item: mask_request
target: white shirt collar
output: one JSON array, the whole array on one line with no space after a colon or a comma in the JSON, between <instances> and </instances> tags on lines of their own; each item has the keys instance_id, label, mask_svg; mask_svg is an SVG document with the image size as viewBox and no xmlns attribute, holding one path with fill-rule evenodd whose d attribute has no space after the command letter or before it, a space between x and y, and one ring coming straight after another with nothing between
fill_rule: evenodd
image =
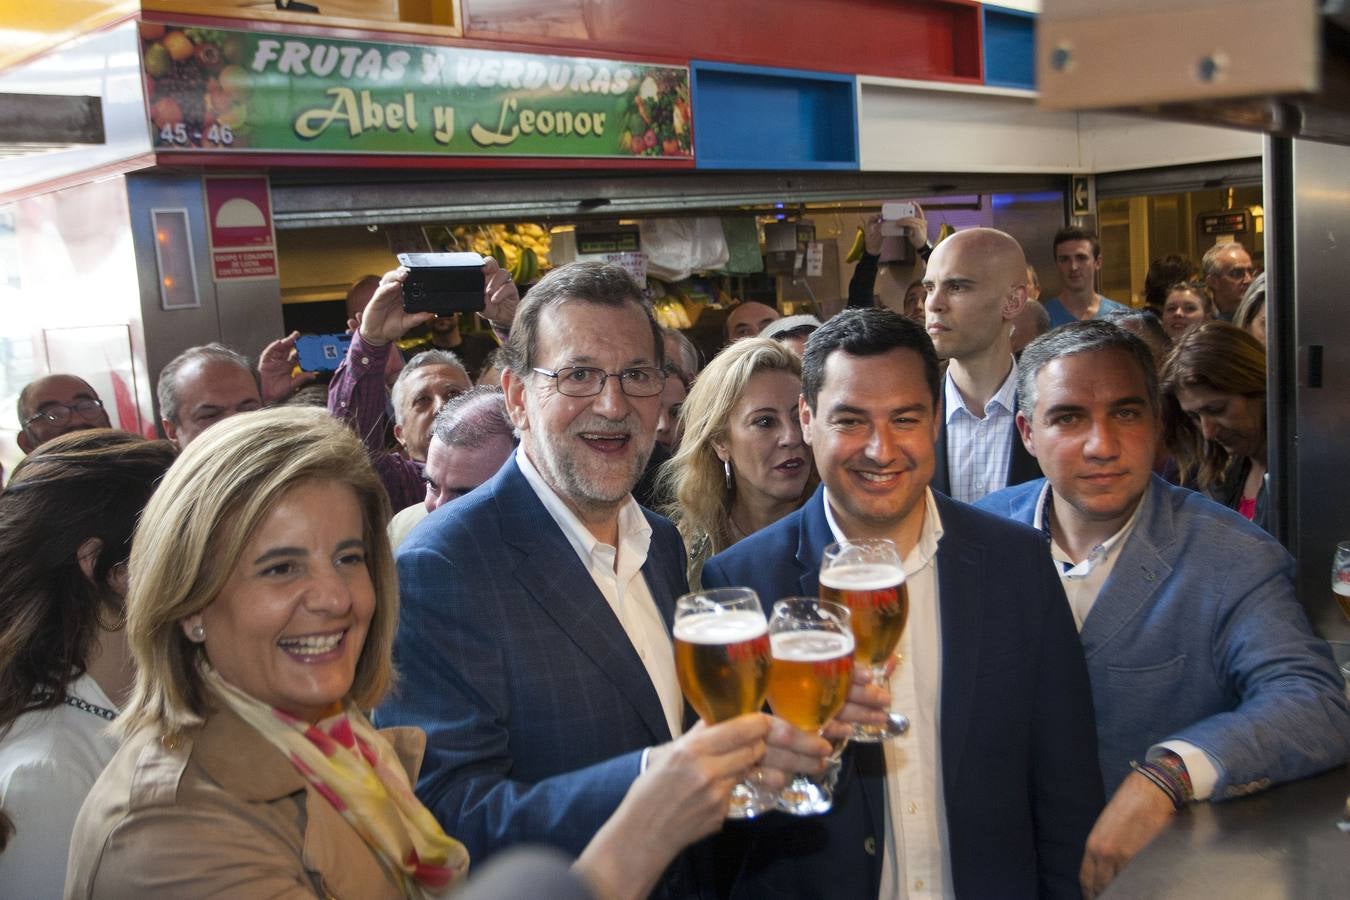
<instances>
[{"instance_id":1,"label":"white shirt collar","mask_svg":"<svg viewBox=\"0 0 1350 900\"><path fill-rule=\"evenodd\" d=\"M1015 413L1014 407L1018 380L1018 366L1015 358L1013 358L1010 370L1000 388L987 403L983 412L985 416L991 412L993 407L1000 407L1004 412ZM949 369L944 376L944 401L946 422L950 424L955 413L959 410L971 415Z\"/></svg>"},{"instance_id":2,"label":"white shirt collar","mask_svg":"<svg viewBox=\"0 0 1350 900\"><path fill-rule=\"evenodd\" d=\"M919 538L915 546L902 562L906 577L910 577L928 564L936 555L943 531L939 513L931 489L925 489L924 510L924 518ZM829 491L827 487L823 491L823 497L825 516L835 542L840 542L848 539L837 521L832 510Z\"/></svg>"},{"instance_id":3,"label":"white shirt collar","mask_svg":"<svg viewBox=\"0 0 1350 900\"><path fill-rule=\"evenodd\" d=\"M515 452L515 459L524 477L581 559L587 560L594 555L597 547L609 547L600 542L572 510L545 480L529 458L522 443ZM644 557L652 532L651 527L637 503L630 494L620 509L618 519L618 533L622 544L633 538L641 538L643 545L642 550Z\"/></svg>"},{"instance_id":4,"label":"white shirt collar","mask_svg":"<svg viewBox=\"0 0 1350 900\"><path fill-rule=\"evenodd\" d=\"M1047 505L1051 497L1051 485L1047 479L1038 498L1033 520L1050 541L1052 557L1058 562L1070 567L1061 573L1066 577L1084 577L1109 558L1114 559L1113 552L1129 535L1138 519L1147 495L1141 496L1133 512L1118 531L1091 549L1083 560L1075 564L1058 544L1050 531Z\"/></svg>"}]
</instances>

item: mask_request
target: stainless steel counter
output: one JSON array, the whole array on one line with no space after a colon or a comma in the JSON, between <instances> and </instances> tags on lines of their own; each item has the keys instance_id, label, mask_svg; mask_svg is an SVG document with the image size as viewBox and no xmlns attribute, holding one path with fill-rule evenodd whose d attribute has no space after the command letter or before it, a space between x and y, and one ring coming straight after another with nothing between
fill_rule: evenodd
<instances>
[{"instance_id":1,"label":"stainless steel counter","mask_svg":"<svg viewBox=\"0 0 1350 900\"><path fill-rule=\"evenodd\" d=\"M1279 900L1315 900L1319 898L1350 898L1350 835L1336 827L1350 793L1349 766L1235 801L1195 804L1181 815L1128 865L1102 896L1106 900L1133 898L1201 900L1205 898Z\"/></svg>"}]
</instances>

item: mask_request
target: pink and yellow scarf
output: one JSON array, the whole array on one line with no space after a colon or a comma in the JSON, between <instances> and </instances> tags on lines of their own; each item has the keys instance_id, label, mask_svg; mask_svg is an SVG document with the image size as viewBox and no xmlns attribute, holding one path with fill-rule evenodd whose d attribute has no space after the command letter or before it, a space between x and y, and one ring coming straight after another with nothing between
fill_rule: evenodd
<instances>
[{"instance_id":1,"label":"pink and yellow scarf","mask_svg":"<svg viewBox=\"0 0 1350 900\"><path fill-rule=\"evenodd\" d=\"M208 667L205 676L219 698L288 758L309 784L331 804L366 842L404 892L411 898L436 897L467 871L469 860L465 847L445 834L436 820L416 797L403 767L392 748L359 710L347 704L341 712L312 724L258 701L227 682Z\"/></svg>"}]
</instances>

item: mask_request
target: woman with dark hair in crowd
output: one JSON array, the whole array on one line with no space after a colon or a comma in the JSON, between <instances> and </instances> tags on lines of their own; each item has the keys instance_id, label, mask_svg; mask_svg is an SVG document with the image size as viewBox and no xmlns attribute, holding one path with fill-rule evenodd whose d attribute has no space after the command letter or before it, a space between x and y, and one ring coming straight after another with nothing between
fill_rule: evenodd
<instances>
[{"instance_id":1,"label":"woman with dark hair in crowd","mask_svg":"<svg viewBox=\"0 0 1350 900\"><path fill-rule=\"evenodd\" d=\"M667 463L661 479L674 502L667 511L683 534L689 558L689 584L697 590L704 560L798 508L816 487L811 452L803 441L797 409L801 369L800 359L786 346L770 338L743 339L722 350L704 369L682 405L683 436L676 455Z\"/></svg>"},{"instance_id":2,"label":"woman with dark hair in crowd","mask_svg":"<svg viewBox=\"0 0 1350 900\"><path fill-rule=\"evenodd\" d=\"M1266 366L1264 349L1256 339L1235 325L1220 321L1207 321L1186 332L1171 350L1161 373L1166 441L1178 464L1183 483L1193 478L1198 488L1269 531L1267 496Z\"/></svg>"},{"instance_id":3,"label":"woman with dark hair in crowd","mask_svg":"<svg viewBox=\"0 0 1350 900\"><path fill-rule=\"evenodd\" d=\"M419 898L442 895L469 866L466 849L446 833L413 791L426 736L412 727L376 731L364 712L376 705L395 680L390 652L399 618L396 574L386 530L388 497L355 435L320 409L276 408L230 418L187 447L148 506L133 543L127 638L137 666L134 691L117 725L125 741L95 784L74 825L66 898L298 897ZM655 756L573 867L600 897L646 897L673 858L689 843L722 827L733 785L762 755L770 721L759 713L689 730L686 752Z\"/></svg>"},{"instance_id":4,"label":"woman with dark hair in crowd","mask_svg":"<svg viewBox=\"0 0 1350 900\"><path fill-rule=\"evenodd\" d=\"M48 441L21 462L0 498L0 850L0 891L7 896L34 898L61 897L71 832L80 804L118 745L104 730L129 692L132 672L123 630L128 558L136 518L175 456L171 444L108 429L73 432Z\"/></svg>"},{"instance_id":5,"label":"woman with dark hair in crowd","mask_svg":"<svg viewBox=\"0 0 1350 900\"><path fill-rule=\"evenodd\" d=\"M1166 298L1173 285L1194 280L1198 269L1188 258L1173 254L1152 260L1145 276L1143 298L1145 307L1161 319Z\"/></svg>"}]
</instances>

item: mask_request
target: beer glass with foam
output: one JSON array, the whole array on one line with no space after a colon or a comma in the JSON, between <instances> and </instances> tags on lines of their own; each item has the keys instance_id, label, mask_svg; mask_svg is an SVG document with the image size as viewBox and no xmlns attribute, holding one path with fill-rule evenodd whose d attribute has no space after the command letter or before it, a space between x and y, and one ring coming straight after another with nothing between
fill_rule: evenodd
<instances>
[{"instance_id":1,"label":"beer glass with foam","mask_svg":"<svg viewBox=\"0 0 1350 900\"><path fill-rule=\"evenodd\" d=\"M768 698L774 714L803 731L818 734L845 704L851 684L854 661L854 637L849 626L850 611L841 605L812 598L783 598L774 605L768 626L774 664L769 677ZM799 772L778 797L778 808L794 815L812 815L828 811L832 805L832 793L829 787Z\"/></svg>"},{"instance_id":2,"label":"beer glass with foam","mask_svg":"<svg viewBox=\"0 0 1350 900\"><path fill-rule=\"evenodd\" d=\"M896 650L906 625L909 608L907 587L899 553L892 540L877 539L838 542L824 549L819 579L821 599L846 606L850 610L857 665L869 667L875 684L886 684L886 663ZM892 712L886 723L881 725L855 724L852 740L871 743L889 739L905 732L909 725L908 717Z\"/></svg>"},{"instance_id":3,"label":"beer glass with foam","mask_svg":"<svg viewBox=\"0 0 1350 900\"><path fill-rule=\"evenodd\" d=\"M772 660L767 623L757 594L749 588L723 588L686 594L677 600L673 631L677 676L685 698L704 721L713 724L762 709ZM750 818L775 806L775 796L746 779L733 788L729 819Z\"/></svg>"}]
</instances>

